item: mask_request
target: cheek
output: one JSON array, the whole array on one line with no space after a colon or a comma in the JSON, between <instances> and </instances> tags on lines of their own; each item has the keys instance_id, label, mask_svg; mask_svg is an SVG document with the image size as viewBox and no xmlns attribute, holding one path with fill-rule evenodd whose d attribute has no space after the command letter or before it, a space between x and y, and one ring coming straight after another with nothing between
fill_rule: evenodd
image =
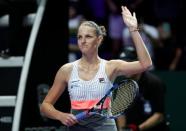
<instances>
[{"instance_id":1,"label":"cheek","mask_svg":"<svg viewBox=\"0 0 186 131\"><path fill-rule=\"evenodd\" d=\"M95 44L94 47L97 48L98 46L98 44Z\"/></svg>"},{"instance_id":2,"label":"cheek","mask_svg":"<svg viewBox=\"0 0 186 131\"><path fill-rule=\"evenodd\" d=\"M80 46L80 44L77 40L77 45Z\"/></svg>"},{"instance_id":3,"label":"cheek","mask_svg":"<svg viewBox=\"0 0 186 131\"><path fill-rule=\"evenodd\" d=\"M88 46L93 49L94 47L94 49L98 47L98 44L95 42L93 42Z\"/></svg>"},{"instance_id":4,"label":"cheek","mask_svg":"<svg viewBox=\"0 0 186 131\"><path fill-rule=\"evenodd\" d=\"M91 42L92 44L91 43L92 47L98 47L99 45L98 41L96 40L95 40Z\"/></svg>"},{"instance_id":5,"label":"cheek","mask_svg":"<svg viewBox=\"0 0 186 131\"><path fill-rule=\"evenodd\" d=\"M81 47L82 45L82 44L79 40L77 43L78 47Z\"/></svg>"},{"instance_id":6,"label":"cheek","mask_svg":"<svg viewBox=\"0 0 186 131\"><path fill-rule=\"evenodd\" d=\"M97 49L100 45L100 43L95 43L94 47L95 46Z\"/></svg>"}]
</instances>

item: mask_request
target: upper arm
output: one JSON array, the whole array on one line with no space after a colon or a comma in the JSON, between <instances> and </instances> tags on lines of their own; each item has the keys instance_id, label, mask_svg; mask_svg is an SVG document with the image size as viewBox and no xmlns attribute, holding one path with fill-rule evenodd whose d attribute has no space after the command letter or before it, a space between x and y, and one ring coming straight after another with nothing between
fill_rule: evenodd
<instances>
[{"instance_id":1,"label":"upper arm","mask_svg":"<svg viewBox=\"0 0 186 131\"><path fill-rule=\"evenodd\" d=\"M54 79L54 80L53 84L44 100L44 102L45 102L49 103L54 104L64 91L67 86L69 76L70 72L70 67L69 65L65 65L63 66L58 70Z\"/></svg>"},{"instance_id":2,"label":"upper arm","mask_svg":"<svg viewBox=\"0 0 186 131\"><path fill-rule=\"evenodd\" d=\"M116 78L117 76L124 75L130 75L134 74L139 73L145 70L145 68L141 65L139 61L127 62L128 61L118 60L112 60L107 63L109 69L107 70L110 70L110 73L112 77L112 78Z\"/></svg>"}]
</instances>

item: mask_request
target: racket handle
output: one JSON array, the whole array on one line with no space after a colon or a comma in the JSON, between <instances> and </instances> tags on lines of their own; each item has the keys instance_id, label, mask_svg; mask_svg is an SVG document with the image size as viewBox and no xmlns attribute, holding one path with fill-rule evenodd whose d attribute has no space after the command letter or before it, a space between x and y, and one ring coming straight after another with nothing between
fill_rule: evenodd
<instances>
[{"instance_id":1,"label":"racket handle","mask_svg":"<svg viewBox=\"0 0 186 131\"><path fill-rule=\"evenodd\" d=\"M88 113L89 112L85 111L83 112L82 112L76 115L75 116L77 120L81 120L87 117Z\"/></svg>"}]
</instances>

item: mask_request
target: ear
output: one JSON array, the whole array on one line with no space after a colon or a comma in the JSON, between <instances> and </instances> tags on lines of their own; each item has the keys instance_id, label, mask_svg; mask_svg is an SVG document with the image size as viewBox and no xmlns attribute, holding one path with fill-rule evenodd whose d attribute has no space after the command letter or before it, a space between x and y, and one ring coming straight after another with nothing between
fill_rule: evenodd
<instances>
[{"instance_id":1,"label":"ear","mask_svg":"<svg viewBox=\"0 0 186 131\"><path fill-rule=\"evenodd\" d=\"M101 36L98 36L98 40L99 46L100 46L103 40L103 36L99 35Z\"/></svg>"}]
</instances>

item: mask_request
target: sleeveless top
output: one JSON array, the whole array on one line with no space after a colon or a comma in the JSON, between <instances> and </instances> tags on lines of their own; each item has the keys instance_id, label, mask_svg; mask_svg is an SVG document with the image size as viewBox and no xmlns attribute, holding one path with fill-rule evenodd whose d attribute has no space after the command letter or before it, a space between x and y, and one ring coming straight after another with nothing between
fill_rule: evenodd
<instances>
[{"instance_id":1,"label":"sleeveless top","mask_svg":"<svg viewBox=\"0 0 186 131\"><path fill-rule=\"evenodd\" d=\"M106 61L102 59L100 59L99 69L93 79L89 80L83 80L79 77L78 72L78 60L73 62L72 63L73 67L70 78L68 84L68 90L71 102L71 109L78 110L87 109L91 109L106 93L113 85L111 81L109 80L105 71L105 63ZM108 109L110 106L110 98L108 97L105 101L103 107L104 109Z\"/></svg>"}]
</instances>

